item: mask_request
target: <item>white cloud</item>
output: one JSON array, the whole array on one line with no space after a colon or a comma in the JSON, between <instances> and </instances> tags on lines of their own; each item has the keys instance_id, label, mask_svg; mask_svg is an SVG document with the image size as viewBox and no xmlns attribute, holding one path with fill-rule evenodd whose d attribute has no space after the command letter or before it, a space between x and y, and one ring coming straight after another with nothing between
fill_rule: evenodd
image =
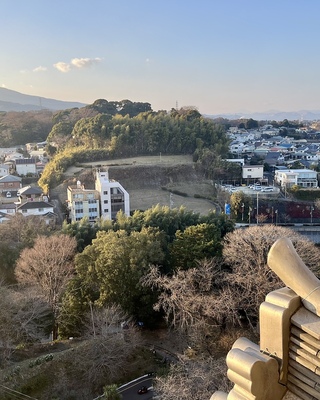
<instances>
[{"instance_id":1,"label":"white cloud","mask_svg":"<svg viewBox=\"0 0 320 400\"><path fill-rule=\"evenodd\" d=\"M34 67L33 72L42 72L47 71L47 68L42 66L39 66L35 68Z\"/></svg>"},{"instance_id":2,"label":"white cloud","mask_svg":"<svg viewBox=\"0 0 320 400\"><path fill-rule=\"evenodd\" d=\"M71 60L71 64L76 68L82 69L83 68L87 68L102 61L102 59L100 58L96 58L92 59L88 58L75 58Z\"/></svg>"},{"instance_id":3,"label":"white cloud","mask_svg":"<svg viewBox=\"0 0 320 400\"><path fill-rule=\"evenodd\" d=\"M54 64L54 67L60 71L65 73L70 71L72 69L81 69L88 68L95 64L99 63L103 60L100 58L73 58L70 63L60 62Z\"/></svg>"},{"instance_id":4,"label":"white cloud","mask_svg":"<svg viewBox=\"0 0 320 400\"><path fill-rule=\"evenodd\" d=\"M64 73L69 72L71 68L70 66L71 65L64 62L59 62L55 64L54 63L54 67L59 70L59 71Z\"/></svg>"}]
</instances>

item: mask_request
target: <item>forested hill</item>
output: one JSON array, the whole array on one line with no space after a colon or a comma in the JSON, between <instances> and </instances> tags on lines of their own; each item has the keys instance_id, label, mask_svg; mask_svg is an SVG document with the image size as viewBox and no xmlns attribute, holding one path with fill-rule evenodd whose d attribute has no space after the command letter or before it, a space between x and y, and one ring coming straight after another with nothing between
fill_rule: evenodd
<instances>
[{"instance_id":1,"label":"forested hill","mask_svg":"<svg viewBox=\"0 0 320 400\"><path fill-rule=\"evenodd\" d=\"M46 140L51 130L57 121L68 121L71 125L83 118L93 117L99 114L106 114L112 116L118 114L133 117L142 112L150 111L152 106L148 103L132 102L128 100L117 101L97 100L93 104L79 108L74 108L58 111L54 111L46 109L35 111L0 111L0 147L9 147L17 145L22 145L29 142L41 142Z\"/></svg>"},{"instance_id":2,"label":"forested hill","mask_svg":"<svg viewBox=\"0 0 320 400\"><path fill-rule=\"evenodd\" d=\"M89 116L74 122L73 115L67 115L65 111L55 118L55 123L47 139L58 149L83 146L88 149L109 149L110 156L127 157L141 155L172 154L193 154L196 149L208 148L214 148L218 154L226 154L228 147L224 128L215 124L210 120L204 118L194 109L163 111L155 112L151 111L141 112L132 117L128 114L124 115L118 113L114 115L103 113L99 113L94 116Z\"/></svg>"},{"instance_id":3,"label":"forested hill","mask_svg":"<svg viewBox=\"0 0 320 400\"><path fill-rule=\"evenodd\" d=\"M218 129L216 124L211 120L203 117L195 109L189 108L177 110L154 112L148 102L133 102L129 100L109 101L101 99L88 106L53 112L48 110L24 112L0 112L0 139L1 147L7 147L24 144L30 142L41 142L49 139L60 152L65 146L70 147L83 145L89 148L106 147L122 156L153 154L161 152L174 154L193 153L196 148L220 144L223 151L226 140L221 141L224 131L222 126Z\"/></svg>"},{"instance_id":4,"label":"forested hill","mask_svg":"<svg viewBox=\"0 0 320 400\"><path fill-rule=\"evenodd\" d=\"M194 108L173 109L169 112L165 111L153 112L149 103L133 103L127 100L116 104L101 100L97 100L94 104L83 109L66 110L55 114L53 118L54 124L48 136L48 143L47 150L52 159L45 169L39 183L45 191L55 183L60 182L63 173L67 167L76 163L95 161L125 157L166 154L170 155L183 154L194 155L196 160L209 150L210 155L225 157L227 155L229 142L226 136L224 126L215 124L212 120L205 118Z\"/></svg>"}]
</instances>

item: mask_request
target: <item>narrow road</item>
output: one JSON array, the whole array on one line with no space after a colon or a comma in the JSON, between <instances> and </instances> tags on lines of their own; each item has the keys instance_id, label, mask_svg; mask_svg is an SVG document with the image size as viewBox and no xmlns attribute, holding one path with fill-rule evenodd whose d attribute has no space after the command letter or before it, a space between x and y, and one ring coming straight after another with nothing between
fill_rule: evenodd
<instances>
[{"instance_id":1,"label":"narrow road","mask_svg":"<svg viewBox=\"0 0 320 400\"><path fill-rule=\"evenodd\" d=\"M129 383L118 388L119 393L121 393L122 397L123 400L149 400L153 398L152 377L150 376L146 376L139 378L134 381L130 382ZM148 392L144 394L138 394L138 390L143 386L145 386L148 388Z\"/></svg>"}]
</instances>

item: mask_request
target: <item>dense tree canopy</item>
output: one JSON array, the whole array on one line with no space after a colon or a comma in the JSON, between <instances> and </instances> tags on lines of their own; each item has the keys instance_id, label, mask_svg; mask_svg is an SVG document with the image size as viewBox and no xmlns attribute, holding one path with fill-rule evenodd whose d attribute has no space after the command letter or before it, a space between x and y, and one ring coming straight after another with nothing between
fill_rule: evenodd
<instances>
[{"instance_id":1,"label":"dense tree canopy","mask_svg":"<svg viewBox=\"0 0 320 400\"><path fill-rule=\"evenodd\" d=\"M76 257L77 282L81 281L86 293L81 293L88 301L95 302L101 306L116 303L127 313L141 319L146 319L152 312L152 305L155 299L151 292L140 285L140 278L146 274L150 265L162 262L164 255L161 246L161 235L158 229L144 228L139 232L133 232L129 235L124 231L119 231L115 232L111 231L106 232L102 231L98 232L97 238L93 240L92 245L86 247L83 252Z\"/></svg>"},{"instance_id":2,"label":"dense tree canopy","mask_svg":"<svg viewBox=\"0 0 320 400\"><path fill-rule=\"evenodd\" d=\"M18 145L22 146L29 142L40 142L45 141L53 125L52 120L52 112L45 110L40 111L20 112L4 112L0 113L0 138L2 147L8 147Z\"/></svg>"},{"instance_id":3,"label":"dense tree canopy","mask_svg":"<svg viewBox=\"0 0 320 400\"><path fill-rule=\"evenodd\" d=\"M203 224L194 225L186 228L183 232L179 230L176 233L175 238L170 247L170 254L171 262L175 269L188 269L196 266L197 262L205 258L211 258L215 256L220 256L222 248L221 243L221 234L217 225L212 224L202 223Z\"/></svg>"}]
</instances>

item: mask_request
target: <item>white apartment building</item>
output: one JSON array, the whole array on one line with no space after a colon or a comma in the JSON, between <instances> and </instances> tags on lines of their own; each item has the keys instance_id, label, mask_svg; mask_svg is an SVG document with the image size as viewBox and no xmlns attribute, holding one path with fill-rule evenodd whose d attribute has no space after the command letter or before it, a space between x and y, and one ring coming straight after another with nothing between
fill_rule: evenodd
<instances>
[{"instance_id":1,"label":"white apartment building","mask_svg":"<svg viewBox=\"0 0 320 400\"><path fill-rule=\"evenodd\" d=\"M286 170L275 170L275 181L282 187L290 188L295 185L297 185L303 188L318 188L317 172L309 169L288 169Z\"/></svg>"},{"instance_id":2,"label":"white apartment building","mask_svg":"<svg viewBox=\"0 0 320 400\"><path fill-rule=\"evenodd\" d=\"M82 218L87 217L90 222L95 222L100 216L100 210L99 193L94 189L85 189L79 180L76 186L69 186L67 189L67 197L69 212L69 217L72 222L80 221Z\"/></svg>"},{"instance_id":3,"label":"white apartment building","mask_svg":"<svg viewBox=\"0 0 320 400\"><path fill-rule=\"evenodd\" d=\"M109 180L108 171L97 170L96 174L95 187L100 194L101 216L102 218L111 220L116 218L116 215L121 209L125 215L130 216L130 201L128 192L124 189L120 183L114 180Z\"/></svg>"}]
</instances>

